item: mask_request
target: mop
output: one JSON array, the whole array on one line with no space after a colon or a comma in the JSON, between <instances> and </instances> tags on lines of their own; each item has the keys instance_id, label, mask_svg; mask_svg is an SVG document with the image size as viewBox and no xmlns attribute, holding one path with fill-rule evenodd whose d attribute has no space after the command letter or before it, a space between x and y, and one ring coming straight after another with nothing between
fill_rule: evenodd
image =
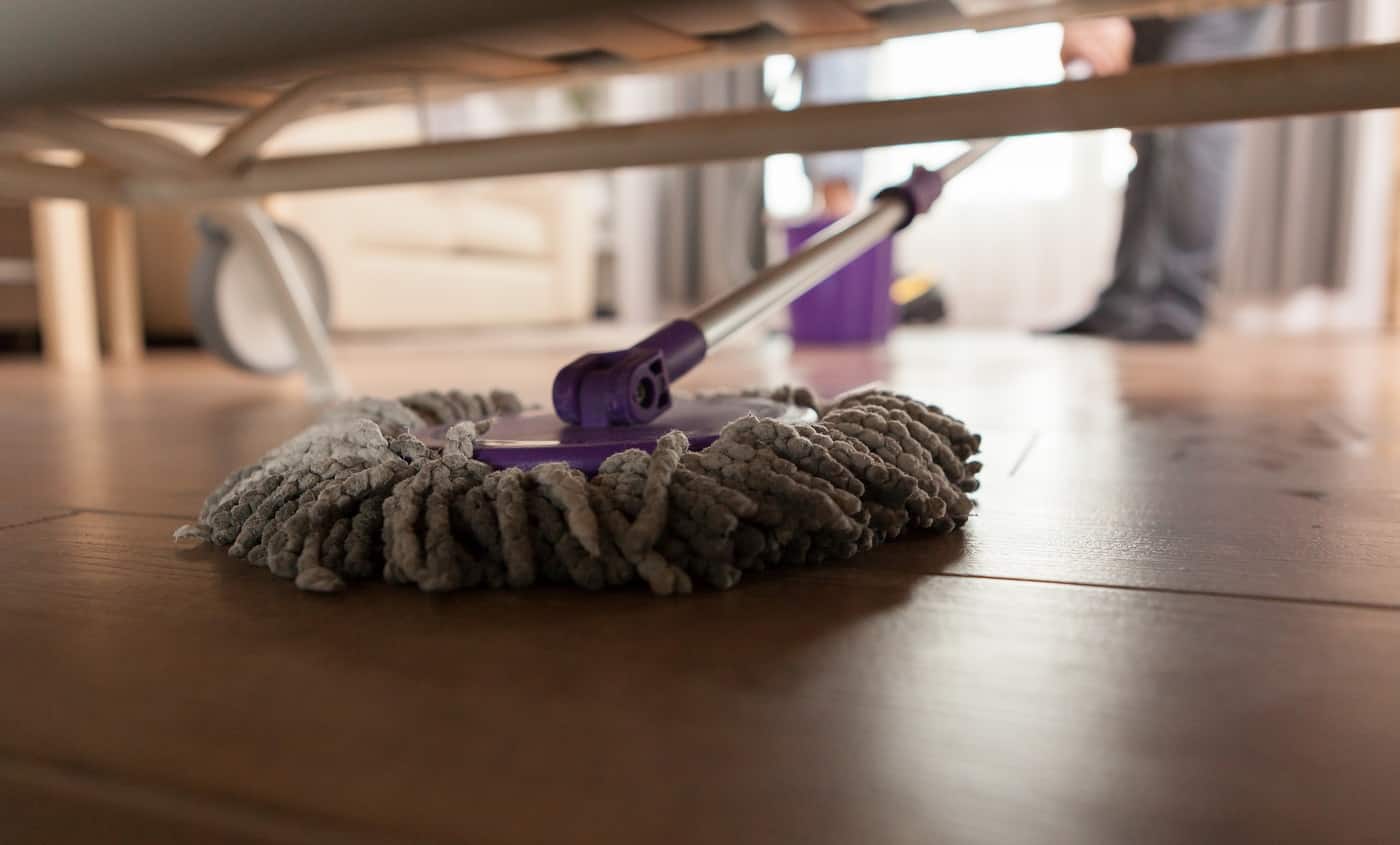
<instances>
[{"instance_id":1,"label":"mop","mask_svg":"<svg viewBox=\"0 0 1400 845\"><path fill-rule=\"evenodd\" d=\"M314 425L230 476L208 496L196 523L179 528L175 538L211 543L314 592L336 592L352 581L377 578L434 592L479 587L522 588L541 583L571 584L592 590L641 582L660 595L690 592L697 581L727 590L749 572L846 559L913 529L947 533L967 522L977 481L980 437L938 407L886 390L860 390L824 403L803 387L696 396L673 394L671 384L699 363L715 343L802 293L929 208L949 179L985 154L995 142L983 142L936 172L917 167L907 182L880 192L870 208L829 225L794 256L684 319L673 321L629 349L583 356L557 373L553 388L553 411L525 409L513 393L425 392L395 400L359 399L334 406Z\"/></svg>"}]
</instances>

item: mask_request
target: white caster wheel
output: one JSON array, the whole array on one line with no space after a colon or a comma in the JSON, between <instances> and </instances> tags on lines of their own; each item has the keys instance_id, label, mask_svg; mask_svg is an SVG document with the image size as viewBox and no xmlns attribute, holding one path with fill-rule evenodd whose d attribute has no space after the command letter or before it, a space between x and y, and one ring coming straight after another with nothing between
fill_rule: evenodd
<instances>
[{"instance_id":1,"label":"white caster wheel","mask_svg":"<svg viewBox=\"0 0 1400 845\"><path fill-rule=\"evenodd\" d=\"M283 374L295 368L299 362L296 346L285 325L279 303L265 275L264 266L252 248L229 235L229 231L202 217L197 225L204 243L191 274L191 309L196 336L201 344L225 361L243 369L263 374ZM311 245L292 229L277 226L308 285L315 309L323 325L329 321L330 293L324 269Z\"/></svg>"}]
</instances>

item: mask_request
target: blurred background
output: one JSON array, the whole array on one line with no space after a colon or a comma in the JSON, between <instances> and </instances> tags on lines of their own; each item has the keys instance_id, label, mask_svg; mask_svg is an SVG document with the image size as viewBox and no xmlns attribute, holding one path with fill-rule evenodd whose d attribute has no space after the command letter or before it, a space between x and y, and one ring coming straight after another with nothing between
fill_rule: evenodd
<instances>
[{"instance_id":1,"label":"blurred background","mask_svg":"<svg viewBox=\"0 0 1400 845\"><path fill-rule=\"evenodd\" d=\"M787 250L786 230L825 210L811 160L780 154L761 161L272 196L265 203L276 218L304 240L326 278L330 328L340 338L509 326L576 324L602 319L647 324L736 285ZM1243 331L1372 332L1394 327L1397 281L1394 215L1397 134L1394 113L1372 113L1251 123L1243 128L1231 180L1212 321ZM965 327L1034 330L1065 323L1086 312L1111 275L1125 185L1136 161L1128 130L1013 138L952 185L938 205L894 242L894 298L905 320ZM803 103L902 98L1061 82L1061 26L1050 24L978 34L969 31L896 39L877 47L825 56L826 68L786 55L771 56L759 67L681 75L620 77L578 87L471 95L442 99L425 90L417 102L328 115L298 122L271 144L271 155L489 136L751 107L795 108ZM190 280L205 244L189 214L155 209L138 211L141 310L149 343L192 343ZM1262 49L1277 52L1400 36L1400 5L1386 0L1341 0L1273 9L1261 33ZM0 347L15 356L38 353L32 259L25 205L0 207ZM840 162L860 198L904 177L914 163L937 167L964 147L944 142L855 152ZM215 127L145 125L206 150L218 137ZM822 75L843 67L836 85Z\"/></svg>"}]
</instances>

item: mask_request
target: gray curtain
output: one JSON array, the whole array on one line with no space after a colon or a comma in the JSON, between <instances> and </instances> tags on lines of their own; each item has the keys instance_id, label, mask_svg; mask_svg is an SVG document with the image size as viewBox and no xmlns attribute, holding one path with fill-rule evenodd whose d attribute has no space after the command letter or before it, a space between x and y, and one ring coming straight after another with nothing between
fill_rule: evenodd
<instances>
[{"instance_id":1,"label":"gray curtain","mask_svg":"<svg viewBox=\"0 0 1400 845\"><path fill-rule=\"evenodd\" d=\"M1221 287L1229 295L1251 296L1289 293L1313 284L1336 290L1344 280L1346 205L1348 186L1355 167L1352 154L1357 126L1353 116L1295 118L1246 124L1238 147L1226 250L1222 264ZM1279 7L1267 22L1262 47L1267 53L1328 47L1350 42L1361 34L1364 21L1363 3L1351 0Z\"/></svg>"},{"instance_id":2,"label":"gray curtain","mask_svg":"<svg viewBox=\"0 0 1400 845\"><path fill-rule=\"evenodd\" d=\"M762 215L763 166L761 160L703 165L669 170L660 182L661 243L657 244L661 265L662 303L687 305L702 301L742 283L765 260ZM681 114L766 107L761 68L754 67L692 74L675 80L675 111Z\"/></svg>"}]
</instances>

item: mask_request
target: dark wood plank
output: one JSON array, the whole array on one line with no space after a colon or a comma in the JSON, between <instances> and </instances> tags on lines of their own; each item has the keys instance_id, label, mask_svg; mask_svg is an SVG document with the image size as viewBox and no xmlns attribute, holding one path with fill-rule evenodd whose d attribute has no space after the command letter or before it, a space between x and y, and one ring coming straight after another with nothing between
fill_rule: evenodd
<instances>
[{"instance_id":1,"label":"dark wood plank","mask_svg":"<svg viewBox=\"0 0 1400 845\"><path fill-rule=\"evenodd\" d=\"M829 395L873 380L942 404L983 432L986 467L978 511L956 555L884 550L912 573L935 568L959 574L1391 605L1400 602L1400 543L1394 515L1400 512L1400 379L1385 364L1398 350L1395 342L1213 338L1198 348L1128 348L1092 341L917 331L901 333L887 348L800 348L753 333L716 354L685 381L695 389L787 382L811 383ZM193 516L205 495L229 470L253 459L315 417L301 402L297 381L253 379L191 354L158 354L144 368L108 370L101 378L60 380L37 366L0 369L8 436L0 441L0 473L18 507L60 512L70 508ZM341 355L359 390L380 396L449 385L516 388L529 400L545 399L553 372L581 349L614 347L628 338L623 331L485 332L467 337L417 336L342 345Z\"/></svg>"},{"instance_id":2,"label":"dark wood plank","mask_svg":"<svg viewBox=\"0 0 1400 845\"><path fill-rule=\"evenodd\" d=\"M891 554L861 564L753 579L737 590L663 601L635 592L601 594L548 590L435 597L381 585L330 598L304 595L266 573L207 551L178 551L168 542L175 520L85 514L5 531L0 578L0 662L11 681L0 701L0 755L89 771L174 796L204 795L261 814L298 815L411 840L712 842L717 841L899 842L960 841L1360 841L1400 826L1391 775L1399 755L1400 613L1385 610L912 574ZM53 812L43 817L56 840L84 821ZM944 537L900 544L909 554L925 554L958 541Z\"/></svg>"},{"instance_id":3,"label":"dark wood plank","mask_svg":"<svg viewBox=\"0 0 1400 845\"><path fill-rule=\"evenodd\" d=\"M208 490L232 468L253 459L315 417L315 411L300 400L296 380L263 380L235 373L200 355L154 353L150 365L128 368L111 367L99 375L62 377L41 367L7 365L0 372L7 389L2 402L7 435L0 439L0 480L10 487L7 500L52 509L83 508L172 514L195 513Z\"/></svg>"},{"instance_id":4,"label":"dark wood plank","mask_svg":"<svg viewBox=\"0 0 1400 845\"><path fill-rule=\"evenodd\" d=\"M57 509L76 508L155 514L195 514L208 491L231 470L253 460L315 419L317 410L305 403L298 378L267 379L243 374L193 352L156 352L142 368L110 367L98 375L66 377L37 365L0 364L0 382L6 389L0 400L7 435L0 439L0 480L11 485L9 499ZM547 398L554 371L591 344L618 344L621 334L614 331L491 335L469 340L409 339L391 344L347 345L342 355L359 391L371 395L395 396L416 390L455 387L486 391L498 387L516 390L535 402ZM710 380L697 379L696 388L715 386L715 377L746 385L768 383L764 365L745 361L746 349L725 352Z\"/></svg>"},{"instance_id":5,"label":"dark wood plank","mask_svg":"<svg viewBox=\"0 0 1400 845\"><path fill-rule=\"evenodd\" d=\"M1082 482L1071 485L1036 483L1010 484L993 480L979 496L979 505L963 533L945 546L923 546L911 540L868 553L903 572L1009 578L1400 607L1400 526L1393 516L1400 511L1400 493L1372 491L1322 492L1310 489L1188 488Z\"/></svg>"},{"instance_id":6,"label":"dark wood plank","mask_svg":"<svg viewBox=\"0 0 1400 845\"><path fill-rule=\"evenodd\" d=\"M352 829L302 814L269 812L266 808L245 805L216 796L191 794L129 781L114 773L93 771L88 765L58 765L42 761L0 756L0 838L9 843L99 842L144 845L155 842L194 842L224 845L251 843L381 843L403 841L365 829Z\"/></svg>"}]
</instances>

